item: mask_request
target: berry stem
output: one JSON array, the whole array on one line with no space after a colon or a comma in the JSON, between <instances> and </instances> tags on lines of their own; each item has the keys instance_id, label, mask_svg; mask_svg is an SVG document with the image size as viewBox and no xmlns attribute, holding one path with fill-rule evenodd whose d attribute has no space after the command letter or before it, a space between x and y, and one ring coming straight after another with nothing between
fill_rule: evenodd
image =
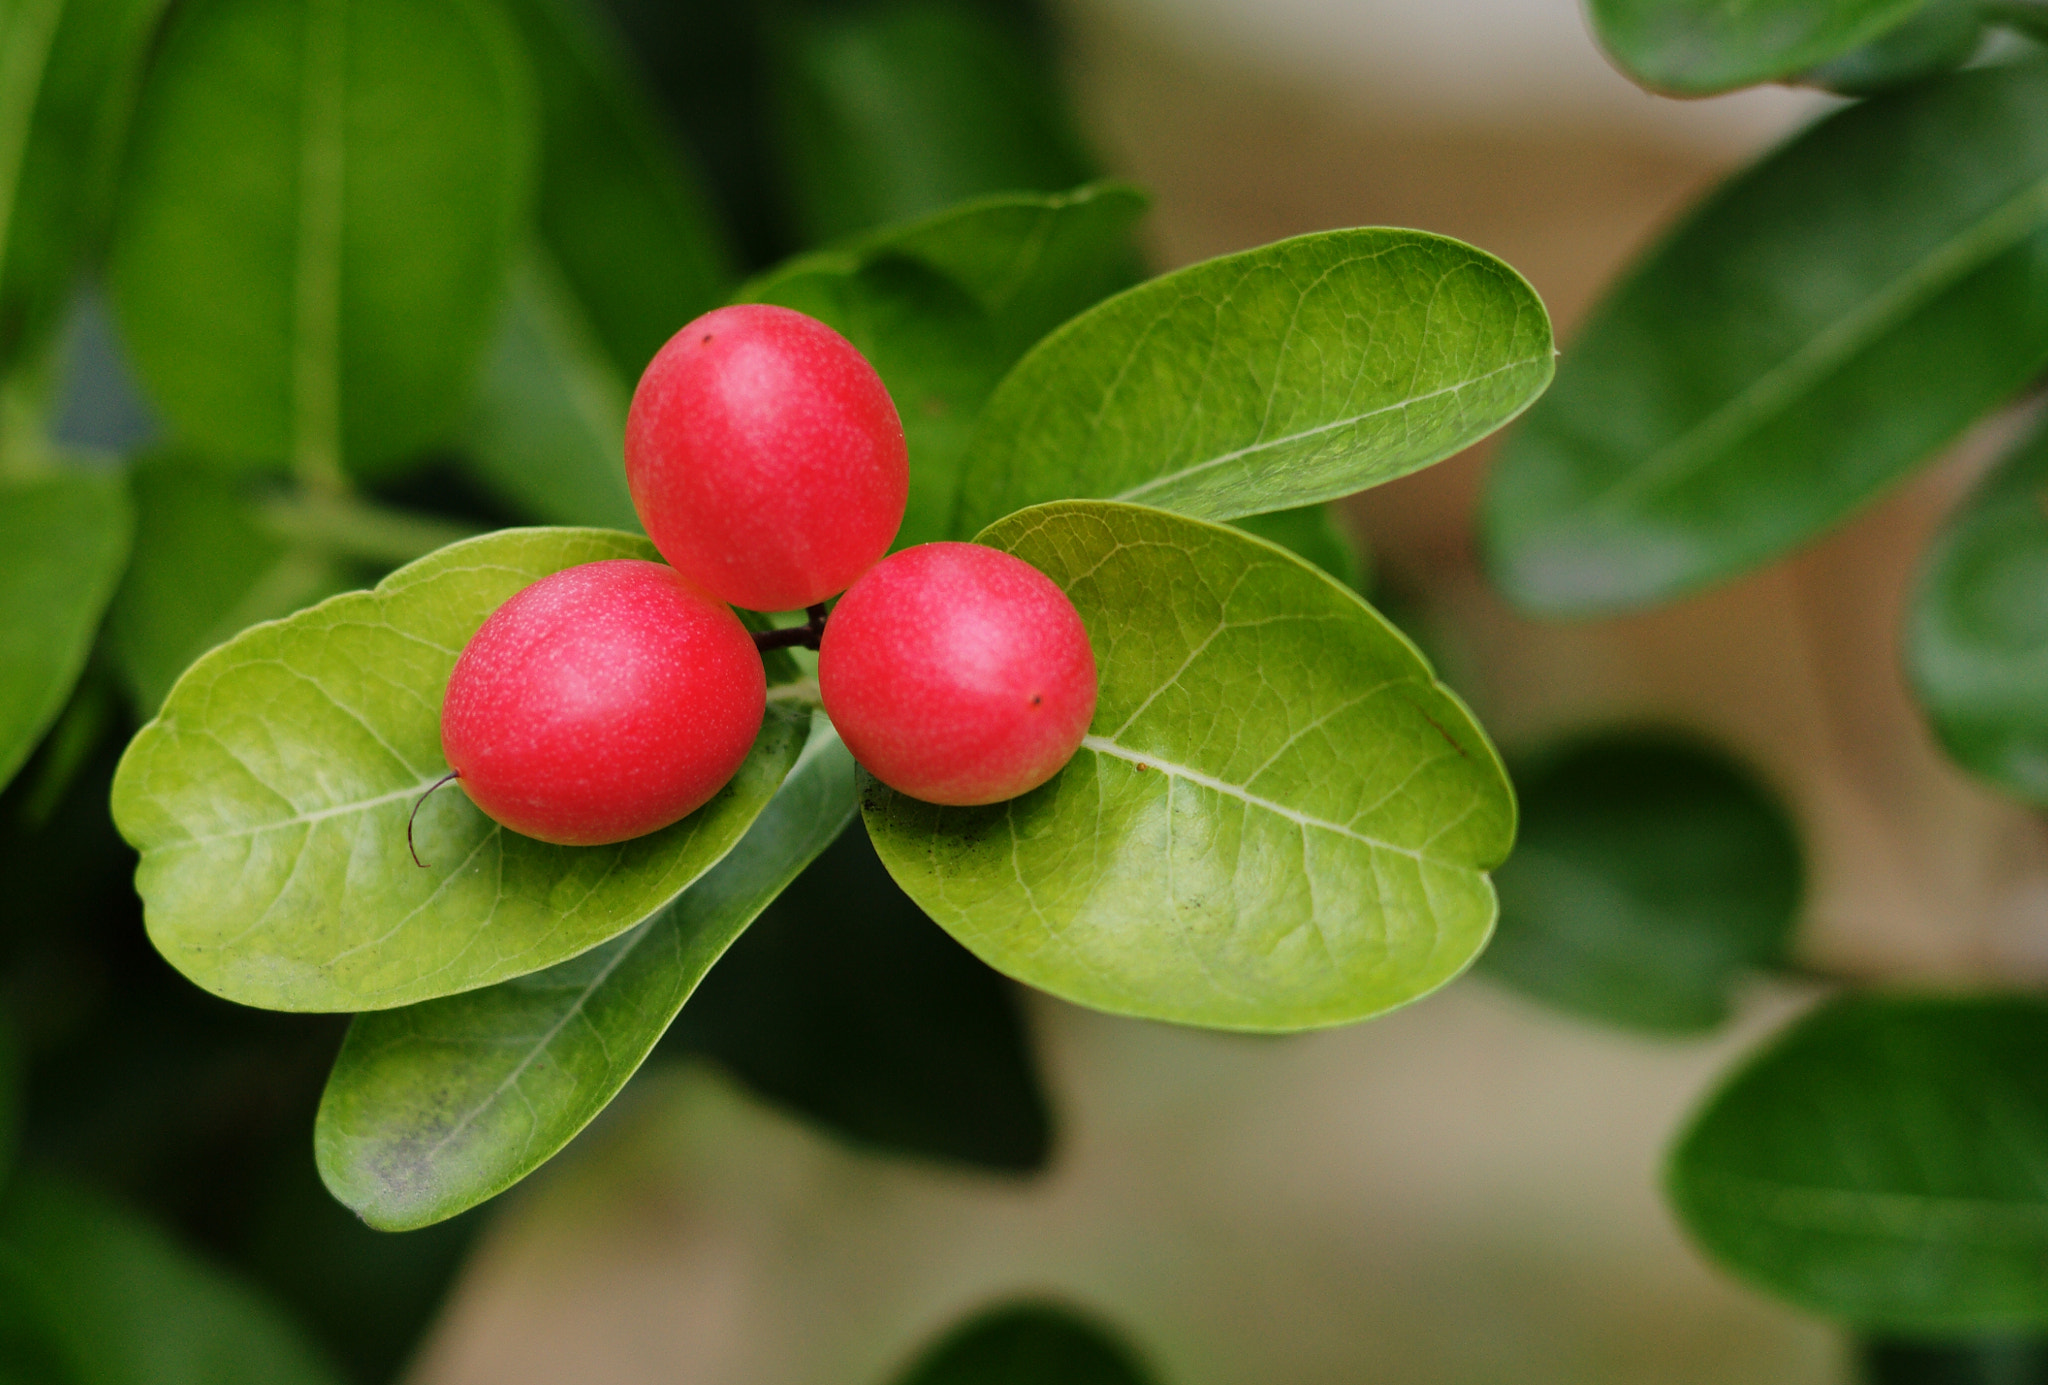
<instances>
[{"instance_id":1,"label":"berry stem","mask_svg":"<svg viewBox=\"0 0 2048 1385\"><path fill-rule=\"evenodd\" d=\"M805 625L753 633L753 639L757 648L764 653L772 650L799 647L815 651L819 649L826 618L826 606L821 603L807 608L808 621Z\"/></svg>"},{"instance_id":2,"label":"berry stem","mask_svg":"<svg viewBox=\"0 0 2048 1385\"><path fill-rule=\"evenodd\" d=\"M414 824L420 807L431 794L444 785L460 777L460 771L451 771L426 789L415 802L408 818L406 833L409 852L419 868L426 868L427 864L419 856L414 843Z\"/></svg>"}]
</instances>

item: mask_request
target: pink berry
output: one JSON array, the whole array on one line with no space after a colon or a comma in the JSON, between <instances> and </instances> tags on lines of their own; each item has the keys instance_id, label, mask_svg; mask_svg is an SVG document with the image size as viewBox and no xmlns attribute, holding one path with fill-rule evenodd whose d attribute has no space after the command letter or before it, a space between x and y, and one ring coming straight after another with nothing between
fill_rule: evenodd
<instances>
[{"instance_id":1,"label":"pink berry","mask_svg":"<svg viewBox=\"0 0 2048 1385\"><path fill-rule=\"evenodd\" d=\"M915 798L946 805L986 804L1014 797L1044 783L1060 770L1081 745L1098 698L1096 667L1084 625L1065 592L1033 566L999 550L971 543L941 542L905 549L874 566L839 600L826 625L819 658L820 695L827 712L854 757L881 782Z\"/></svg>"},{"instance_id":2,"label":"pink berry","mask_svg":"<svg viewBox=\"0 0 2048 1385\"><path fill-rule=\"evenodd\" d=\"M612 559L566 569L528 586L495 611L465 647L452 672L442 706L443 751L461 786L484 813L513 831L560 845L597 845L625 840L660 829L703 805L734 776L758 734L765 710L765 672L751 636L730 608L660 563Z\"/></svg>"},{"instance_id":3,"label":"pink berry","mask_svg":"<svg viewBox=\"0 0 2048 1385\"><path fill-rule=\"evenodd\" d=\"M644 371L631 403L625 442L627 476L634 504L650 538L676 569L725 601L756 611L806 608L844 590L887 551L901 525L908 493L908 463L902 424L881 379L854 346L825 324L793 310L768 305L736 305L706 313L673 336Z\"/></svg>"}]
</instances>

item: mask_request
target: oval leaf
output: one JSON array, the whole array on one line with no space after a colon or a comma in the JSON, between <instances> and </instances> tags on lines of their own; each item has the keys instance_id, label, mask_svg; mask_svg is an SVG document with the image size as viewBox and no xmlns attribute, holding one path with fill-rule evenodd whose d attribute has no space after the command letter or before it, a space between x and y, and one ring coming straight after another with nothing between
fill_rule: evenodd
<instances>
[{"instance_id":1,"label":"oval leaf","mask_svg":"<svg viewBox=\"0 0 2048 1385\"><path fill-rule=\"evenodd\" d=\"M1916 695L1947 751L1958 763L2029 802L2048 805L2048 430L2015 451L1950 522L1927 555L1909 620L1905 644L1906 664Z\"/></svg>"},{"instance_id":2,"label":"oval leaf","mask_svg":"<svg viewBox=\"0 0 2048 1385\"><path fill-rule=\"evenodd\" d=\"M1353 593L1284 550L1229 528L1136 506L1073 501L1024 511L985 531L978 540L1017 554L1063 586L1087 625L1100 670L1099 706L1082 750L1051 783L1012 801L983 808L937 808L866 782L865 817L885 865L914 900L989 965L1068 1000L1113 1012L1223 1028L1280 1031L1349 1023L1414 1000L1456 976L1484 946L1496 913L1487 871L1507 855L1514 829L1513 797L1495 752L1474 721L1405 638Z\"/></svg>"},{"instance_id":3,"label":"oval leaf","mask_svg":"<svg viewBox=\"0 0 2048 1385\"><path fill-rule=\"evenodd\" d=\"M1705 95L1776 80L1812 68L1875 40L1914 15L1928 0L1762 0L1733 6L1721 0L1590 0L1588 10L1601 44L1624 72L1642 85L1676 95Z\"/></svg>"},{"instance_id":4,"label":"oval leaf","mask_svg":"<svg viewBox=\"0 0 2048 1385\"><path fill-rule=\"evenodd\" d=\"M1023 1301L987 1309L954 1328L898 1379L898 1385L1149 1385L1153 1378L1132 1349L1103 1325L1063 1305Z\"/></svg>"},{"instance_id":5,"label":"oval leaf","mask_svg":"<svg viewBox=\"0 0 2048 1385\"><path fill-rule=\"evenodd\" d=\"M492 9L473 0L199 0L179 6L144 88L118 214L110 272L126 341L154 400L185 441L209 456L265 465L291 461L304 475L332 477L340 466L378 474L442 438L453 423L495 316L528 197L533 157L530 97L512 32Z\"/></svg>"},{"instance_id":6,"label":"oval leaf","mask_svg":"<svg viewBox=\"0 0 2048 1385\"><path fill-rule=\"evenodd\" d=\"M1801 1021L1737 1073L1695 1119L1673 1156L1667 1183L1678 1214L1702 1246L1742 1278L1811 1311L1877 1331L1947 1335L2048 1326L2048 1118L2048 1003L2036 998L1926 998L1851 995L1834 1000Z\"/></svg>"},{"instance_id":7,"label":"oval leaf","mask_svg":"<svg viewBox=\"0 0 2048 1385\"><path fill-rule=\"evenodd\" d=\"M119 581L128 552L133 522L129 501L119 478L101 475L69 474L0 485L0 786L11 780L63 707L85 664L103 613Z\"/></svg>"},{"instance_id":8,"label":"oval leaf","mask_svg":"<svg viewBox=\"0 0 2048 1385\"><path fill-rule=\"evenodd\" d=\"M551 1158L612 1099L642 1062L711 967L763 908L847 825L856 807L853 762L823 722L775 797L729 855L659 915L622 937L548 970L476 991L355 1019L330 1076L316 1122L315 1149L322 1177L337 1198L379 1229L406 1230L448 1218L503 1191Z\"/></svg>"},{"instance_id":9,"label":"oval leaf","mask_svg":"<svg viewBox=\"0 0 2048 1385\"><path fill-rule=\"evenodd\" d=\"M753 752L732 782L706 806L663 831L608 847L553 847L499 828L455 788L432 795L419 810L416 836L428 869L415 867L405 842L413 802L444 774L438 715L448 675L462 647L495 607L545 574L601 558L656 558L647 541L604 530L507 530L452 546L398 571L370 591L339 596L287 620L250 629L193 665L128 749L116 777L112 804L118 828L142 854L136 881L152 942L174 966L202 987L240 1003L285 1010L349 1011L391 1008L479 987L553 966L644 921L723 857L767 803L802 748L807 721L791 702L774 698Z\"/></svg>"},{"instance_id":10,"label":"oval leaf","mask_svg":"<svg viewBox=\"0 0 2048 1385\"><path fill-rule=\"evenodd\" d=\"M1515 853L1494 875L1502 906L1498 932L1479 964L1485 972L1542 1000L1605 1023L1677 1035L1711 1030L1728 1018L1731 991L1748 971L1782 960L1797 915L1804 875L1797 836L1782 806L1741 768L1708 748L1667 736L1634 732L1587 740L1553 755L1532 773L1516 773L1522 815Z\"/></svg>"},{"instance_id":11,"label":"oval leaf","mask_svg":"<svg viewBox=\"0 0 2048 1385\"><path fill-rule=\"evenodd\" d=\"M956 532L966 533L1020 507L1079 495L1136 501L1211 519L1227 519L1336 498L1420 469L1484 437L1527 407L1551 379L1553 350L1548 317L1529 284L1499 260L1451 239L1405 230L1362 229L1305 236L1207 262L1149 282L1093 308L1044 340L1006 377L984 412L965 472Z\"/></svg>"},{"instance_id":12,"label":"oval leaf","mask_svg":"<svg viewBox=\"0 0 2048 1385\"><path fill-rule=\"evenodd\" d=\"M1558 384L1508 440L1491 476L1482 514L1491 567L1509 598L1538 613L1586 614L1661 602L1772 559L1825 530L2008 397L2048 361L2048 200L2048 63L1960 74L1852 107L1822 122L1724 187L1642 262L1597 310L1569 352Z\"/></svg>"}]
</instances>

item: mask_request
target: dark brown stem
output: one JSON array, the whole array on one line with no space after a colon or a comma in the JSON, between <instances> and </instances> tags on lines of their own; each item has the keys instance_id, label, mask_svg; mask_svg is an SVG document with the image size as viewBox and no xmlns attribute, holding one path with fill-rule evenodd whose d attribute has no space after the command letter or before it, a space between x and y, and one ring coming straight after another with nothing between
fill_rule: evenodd
<instances>
[{"instance_id":1,"label":"dark brown stem","mask_svg":"<svg viewBox=\"0 0 2048 1385\"><path fill-rule=\"evenodd\" d=\"M406 832L409 851L417 867L426 868L427 864L419 857L414 842L414 823L420 807L431 794L439 788L460 777L459 771L451 771L426 789L415 802L409 815Z\"/></svg>"},{"instance_id":2,"label":"dark brown stem","mask_svg":"<svg viewBox=\"0 0 2048 1385\"><path fill-rule=\"evenodd\" d=\"M820 646L826 618L826 608L822 603L807 608L808 621L805 625L754 633L753 638L758 650L762 652L793 647L801 647L816 651Z\"/></svg>"}]
</instances>

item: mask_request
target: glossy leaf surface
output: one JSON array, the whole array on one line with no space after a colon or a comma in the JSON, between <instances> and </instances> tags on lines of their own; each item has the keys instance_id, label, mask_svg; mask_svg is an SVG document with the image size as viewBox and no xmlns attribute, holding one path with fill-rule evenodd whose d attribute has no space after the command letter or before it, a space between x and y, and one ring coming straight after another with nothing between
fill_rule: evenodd
<instances>
[{"instance_id":1,"label":"glossy leaf surface","mask_svg":"<svg viewBox=\"0 0 2048 1385\"><path fill-rule=\"evenodd\" d=\"M841 247L802 256L744 286L740 301L771 302L810 314L839 330L876 366L897 404L911 456L911 491L898 547L950 537L960 465L982 407L1006 371L1044 334L1128 283L1134 263L1130 232L1147 204L1141 193L1120 184L1099 184L1060 194L989 197L914 223L867 234Z\"/></svg>"},{"instance_id":2,"label":"glossy leaf surface","mask_svg":"<svg viewBox=\"0 0 2048 1385\"><path fill-rule=\"evenodd\" d=\"M443 437L453 424L496 316L530 191L533 144L531 98L516 40L493 8L474 0L203 0L179 6L144 89L119 209L110 274L126 340L151 395L182 441L211 457L257 465L291 463L307 476L331 475L343 461L353 470L378 475Z\"/></svg>"},{"instance_id":3,"label":"glossy leaf surface","mask_svg":"<svg viewBox=\"0 0 2048 1385\"><path fill-rule=\"evenodd\" d=\"M1496 753L1462 704L1436 681L1413 645L1353 593L1285 551L1229 528L1137 506L1072 501L1034 508L991 527L978 540L1017 554L1063 586L1087 625L1100 672L1099 707L1081 751L1053 781L1006 804L964 809L932 807L864 780L864 813L882 859L908 895L994 968L1067 999L1111 1012L1224 1028L1281 1031L1340 1024L1377 1014L1422 996L1460 973L1487 941L1496 899L1485 873L1506 856L1515 830L1513 798Z\"/></svg>"},{"instance_id":4,"label":"glossy leaf surface","mask_svg":"<svg viewBox=\"0 0 2048 1385\"><path fill-rule=\"evenodd\" d=\"M1551 1004L1607 1023L1658 1032L1689 1033L1710 1030L1728 1018L1733 987L1750 971L1783 959L1797 915L1804 875L1797 836L1782 806L1745 771L1706 747L1654 734L1616 734L1569 747L1516 778L1522 819L1515 852L1494 876L1501 902L1500 923L1480 966L1492 976Z\"/></svg>"},{"instance_id":5,"label":"glossy leaf surface","mask_svg":"<svg viewBox=\"0 0 2048 1385\"><path fill-rule=\"evenodd\" d=\"M2048 805L2048 432L2041 432L2019 447L1950 521L1926 555L1905 639L1906 664L1916 695L1948 753L1966 768L2027 801Z\"/></svg>"},{"instance_id":6,"label":"glossy leaf surface","mask_svg":"<svg viewBox=\"0 0 2048 1385\"><path fill-rule=\"evenodd\" d=\"M1046 338L1005 379L986 408L970 451L956 527L965 534L1025 505L1081 496L1133 501L1212 519L1228 519L1336 498L1419 469L1487 435L1528 406L1552 376L1549 318L1528 284L1499 260L1450 239L1413 231L1365 229L1309 235L1191 266L1104 302Z\"/></svg>"},{"instance_id":7,"label":"glossy leaf surface","mask_svg":"<svg viewBox=\"0 0 2048 1385\"><path fill-rule=\"evenodd\" d=\"M1914 15L1927 0L1758 0L1737 6L1710 0L1589 0L1588 11L1602 46L1629 77L1650 88L1679 95L1704 95L1776 80L1819 65L1870 42Z\"/></svg>"},{"instance_id":8,"label":"glossy leaf surface","mask_svg":"<svg viewBox=\"0 0 2048 1385\"><path fill-rule=\"evenodd\" d=\"M103 613L114 592L128 554L133 520L130 504L120 480L113 476L74 473L0 485L0 786L12 778L59 713L85 665Z\"/></svg>"},{"instance_id":9,"label":"glossy leaf surface","mask_svg":"<svg viewBox=\"0 0 2048 1385\"><path fill-rule=\"evenodd\" d=\"M1834 999L1790 1029L1733 1076L1690 1125L1672 1159L1667 1187L1681 1219L1706 1251L1749 1282L1812 1312L1879 1332L1955 1335L2048 1327L2048 1191L2039 1174L2048 1158L2048 1071L2037 1059L2048 1043L2048 1003L2033 997L1964 998L1851 995Z\"/></svg>"},{"instance_id":10,"label":"glossy leaf surface","mask_svg":"<svg viewBox=\"0 0 2048 1385\"><path fill-rule=\"evenodd\" d=\"M342 595L285 621L252 628L198 662L130 746L114 783L115 823L143 856L136 875L152 941L171 963L204 988L242 1003L278 1009L351 1011L391 1008L487 985L558 964L643 922L718 861L766 804L802 747L807 722L786 703L773 702L754 750L733 781L706 806L663 831L605 848L555 847L508 832L484 817L455 786L427 798L416 818L422 870L407 852L406 821L416 799L445 772L439 737L440 703L456 655L493 609L538 578L571 565L612 557L654 558L646 541L606 530L510 530L454 545L393 574L372 591Z\"/></svg>"},{"instance_id":11,"label":"glossy leaf surface","mask_svg":"<svg viewBox=\"0 0 2048 1385\"><path fill-rule=\"evenodd\" d=\"M2007 398L2048 361L2048 62L1967 72L1851 107L1826 119L1723 187L1620 282L1570 347L1557 385L1507 441L1491 476L1482 516L1491 567L1509 598L1538 613L1586 614L1663 602L1770 560L1824 531Z\"/></svg>"},{"instance_id":12,"label":"glossy leaf surface","mask_svg":"<svg viewBox=\"0 0 2048 1385\"><path fill-rule=\"evenodd\" d=\"M855 811L854 766L836 737L821 725L779 791L734 850L660 914L631 932L553 968L486 988L355 1019L321 1103L314 1141L322 1177L337 1198L380 1229L409 1229L447 1218L504 1190L552 1157L611 1100L641 1063L712 966L760 911L842 830Z\"/></svg>"},{"instance_id":13,"label":"glossy leaf surface","mask_svg":"<svg viewBox=\"0 0 2048 1385\"><path fill-rule=\"evenodd\" d=\"M897 1381L897 1385L1066 1385L1150 1385L1154 1378L1129 1346L1096 1321L1060 1304L1024 1302L1001 1305L978 1314L951 1331Z\"/></svg>"}]
</instances>

